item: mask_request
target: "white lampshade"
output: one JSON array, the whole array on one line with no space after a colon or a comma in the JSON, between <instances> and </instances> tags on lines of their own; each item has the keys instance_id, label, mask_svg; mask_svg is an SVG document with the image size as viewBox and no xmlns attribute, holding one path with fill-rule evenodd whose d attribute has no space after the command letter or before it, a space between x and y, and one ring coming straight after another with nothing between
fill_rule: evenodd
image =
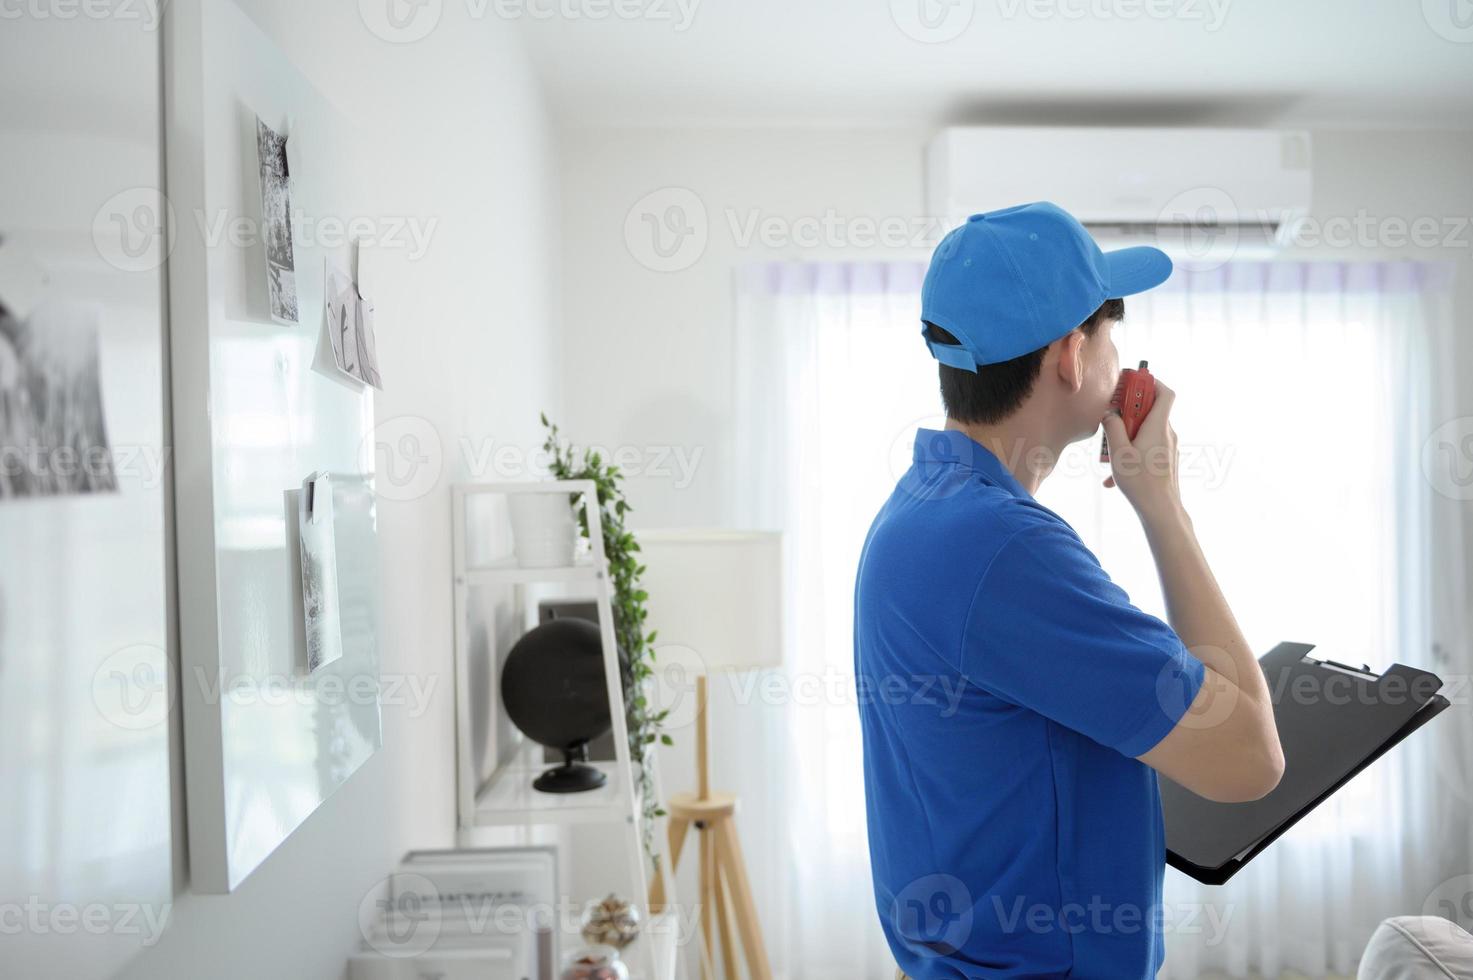
<instances>
[{"instance_id":1,"label":"white lampshade","mask_svg":"<svg viewBox=\"0 0 1473 980\"><path fill-rule=\"evenodd\" d=\"M679 646L694 652L707 672L748 670L780 666L782 658L782 538L779 532L709 530L652 530L635 532L641 548L640 561L647 567L640 584L648 594L646 631L657 630L656 648Z\"/></svg>"}]
</instances>

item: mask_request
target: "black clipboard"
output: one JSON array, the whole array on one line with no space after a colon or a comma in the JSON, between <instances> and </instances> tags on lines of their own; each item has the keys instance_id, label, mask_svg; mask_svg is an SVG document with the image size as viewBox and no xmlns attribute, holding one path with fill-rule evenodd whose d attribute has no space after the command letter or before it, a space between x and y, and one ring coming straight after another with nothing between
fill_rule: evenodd
<instances>
[{"instance_id":1,"label":"black clipboard","mask_svg":"<svg viewBox=\"0 0 1473 980\"><path fill-rule=\"evenodd\" d=\"M1223 884L1313 809L1369 765L1449 706L1448 700L1438 693L1443 683L1435 674L1396 664L1380 676L1366 669L1308 657L1313 644L1281 643L1259 660L1269 686L1286 767L1279 786L1260 801L1230 804L1207 801L1163 776L1160 783L1169 865L1206 884Z\"/></svg>"}]
</instances>

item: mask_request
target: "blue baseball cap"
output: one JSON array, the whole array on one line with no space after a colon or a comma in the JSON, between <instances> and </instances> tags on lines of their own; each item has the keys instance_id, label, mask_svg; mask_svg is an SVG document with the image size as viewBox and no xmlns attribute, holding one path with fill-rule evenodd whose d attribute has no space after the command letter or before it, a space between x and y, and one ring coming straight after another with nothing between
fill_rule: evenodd
<instances>
[{"instance_id":1,"label":"blue baseball cap","mask_svg":"<svg viewBox=\"0 0 1473 980\"><path fill-rule=\"evenodd\" d=\"M974 215L944 238L933 255L922 289L922 319L951 333L960 343L952 346L925 339L934 357L946 365L975 372L978 366L1006 361L1043 347L1074 330L1107 300L1136 294L1160 285L1172 274L1172 260L1159 249L1144 245L1104 253L1078 220L1050 202L1037 202Z\"/></svg>"}]
</instances>

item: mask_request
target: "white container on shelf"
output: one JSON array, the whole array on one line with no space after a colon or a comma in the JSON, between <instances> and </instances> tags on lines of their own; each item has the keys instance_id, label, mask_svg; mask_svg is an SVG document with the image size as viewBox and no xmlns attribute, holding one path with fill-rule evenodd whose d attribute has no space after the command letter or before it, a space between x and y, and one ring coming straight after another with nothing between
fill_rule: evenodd
<instances>
[{"instance_id":1,"label":"white container on shelf","mask_svg":"<svg viewBox=\"0 0 1473 980\"><path fill-rule=\"evenodd\" d=\"M572 565L578 538L578 530L568 497L565 493L537 492L510 495L508 501L515 558L521 568L550 568Z\"/></svg>"}]
</instances>

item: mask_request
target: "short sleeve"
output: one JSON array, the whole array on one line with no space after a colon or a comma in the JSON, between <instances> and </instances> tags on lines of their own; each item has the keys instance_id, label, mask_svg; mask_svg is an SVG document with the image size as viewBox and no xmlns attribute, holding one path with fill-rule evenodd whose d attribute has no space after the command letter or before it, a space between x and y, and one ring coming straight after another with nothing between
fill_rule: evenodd
<instances>
[{"instance_id":1,"label":"short sleeve","mask_svg":"<svg viewBox=\"0 0 1473 980\"><path fill-rule=\"evenodd\" d=\"M1053 522L1030 526L1013 534L989 563L977 587L965 624L960 669L969 681L1011 703L1028 708L1131 758L1144 754L1168 734L1186 712L1203 683L1205 667L1185 646L1169 625L1135 607L1070 528Z\"/></svg>"}]
</instances>

